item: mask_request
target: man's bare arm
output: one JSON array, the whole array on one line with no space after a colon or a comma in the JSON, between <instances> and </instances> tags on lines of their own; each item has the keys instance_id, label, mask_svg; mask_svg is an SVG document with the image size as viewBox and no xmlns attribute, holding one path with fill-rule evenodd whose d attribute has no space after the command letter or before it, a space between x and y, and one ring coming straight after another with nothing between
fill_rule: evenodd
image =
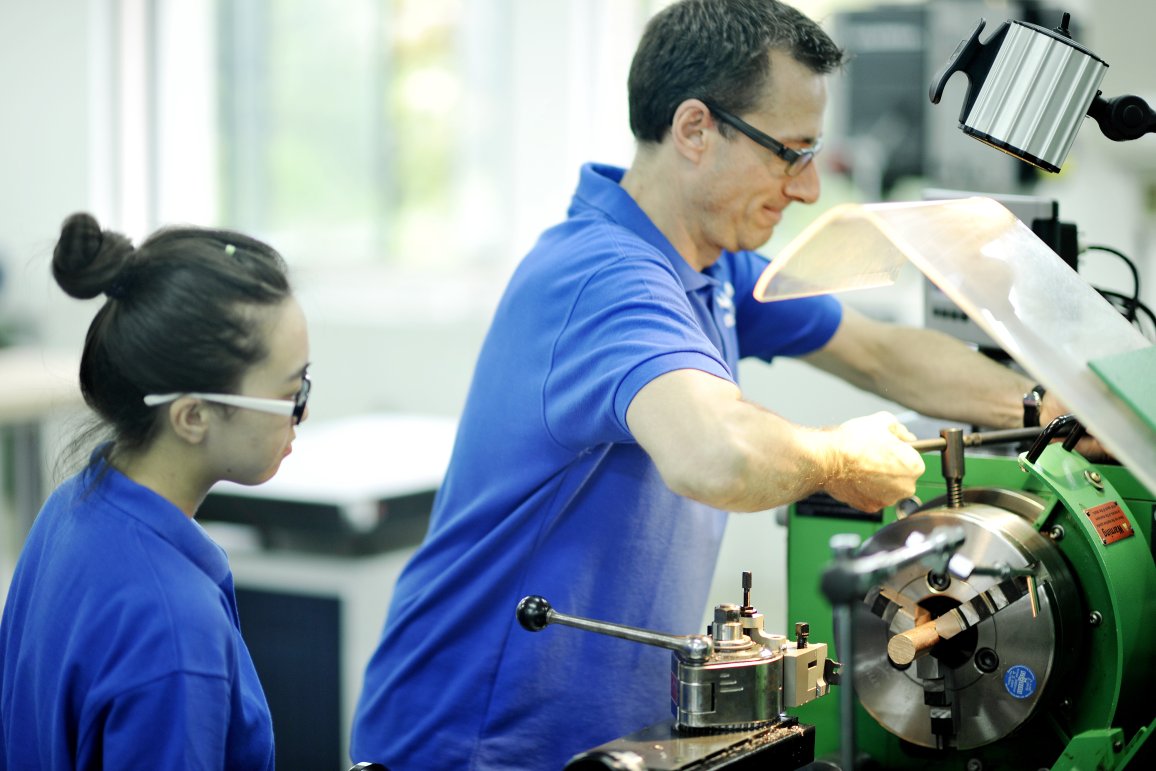
<instances>
[{"instance_id":1,"label":"man's bare arm","mask_svg":"<svg viewBox=\"0 0 1156 771\"><path fill-rule=\"evenodd\" d=\"M759 511L795 501L821 490L857 508L872 512L913 494L915 480L924 469L922 458L906 442L913 438L892 416L882 413L853 420L836 427L819 429L798 426L773 413L743 400L737 385L699 370L680 370L660 376L641 389L627 411L627 424L640 445L651 456L667 484L677 493L729 511Z\"/></svg>"}]
</instances>

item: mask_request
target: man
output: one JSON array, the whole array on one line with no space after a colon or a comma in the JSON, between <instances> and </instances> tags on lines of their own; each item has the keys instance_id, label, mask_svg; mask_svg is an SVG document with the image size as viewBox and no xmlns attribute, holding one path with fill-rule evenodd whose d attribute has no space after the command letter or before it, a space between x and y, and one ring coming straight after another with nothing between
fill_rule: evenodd
<instances>
[{"instance_id":1,"label":"man","mask_svg":"<svg viewBox=\"0 0 1156 771\"><path fill-rule=\"evenodd\" d=\"M925 414L1001 428L1020 424L1028 381L941 334L876 323L826 297L759 304L751 290L767 261L749 251L766 242L789 204L817 200L820 180L811 156L818 150L826 98L825 75L839 66L843 54L811 20L774 0L682 0L651 19L633 61L629 83L631 126L639 145L630 170L586 165L566 221L545 233L513 275L481 351L453 455L426 541L398 581L383 639L369 666L352 737L355 761L376 760L392 768L559 769L572 755L669 717L669 651L586 632L551 627L536 635L519 628L514 611L520 597L540 593L562 612L678 634L697 633L728 511L760 511L822 491L863 510L877 510L912 494L924 462L906 442L914 438L889 415L877 414L823 430L799 426L744 400L735 379L739 357L805 356L814 365Z\"/></svg>"}]
</instances>

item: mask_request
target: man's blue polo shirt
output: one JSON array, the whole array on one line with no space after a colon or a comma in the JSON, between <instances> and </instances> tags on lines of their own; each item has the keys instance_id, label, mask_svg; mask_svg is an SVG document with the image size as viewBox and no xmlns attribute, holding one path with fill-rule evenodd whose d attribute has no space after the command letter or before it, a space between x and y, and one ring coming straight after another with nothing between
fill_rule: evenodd
<instances>
[{"instance_id":1,"label":"man's blue polo shirt","mask_svg":"<svg viewBox=\"0 0 1156 771\"><path fill-rule=\"evenodd\" d=\"M623 169L584 166L567 220L545 233L513 274L482 347L445 482L439 493L427 538L397 583L382 641L368 667L353 735L353 761L382 761L394 771L413 769L558 769L574 754L669 717L670 651L559 626L533 634L518 626L514 609L523 595L542 594L561 612L677 634L698 633L727 515L671 492L626 428L626 411L636 393L654 377L691 367L734 381L740 357L806 354L826 344L842 319L840 306L830 297L761 304L751 294L767 260L753 253L725 254L701 274L689 266L619 184Z\"/></svg>"},{"instance_id":2,"label":"man's blue polo shirt","mask_svg":"<svg viewBox=\"0 0 1156 771\"><path fill-rule=\"evenodd\" d=\"M0 624L0 769L274 769L274 747L269 708L240 631L230 569L225 555L198 524L165 499L96 460L53 493L37 517L19 559Z\"/></svg>"}]
</instances>

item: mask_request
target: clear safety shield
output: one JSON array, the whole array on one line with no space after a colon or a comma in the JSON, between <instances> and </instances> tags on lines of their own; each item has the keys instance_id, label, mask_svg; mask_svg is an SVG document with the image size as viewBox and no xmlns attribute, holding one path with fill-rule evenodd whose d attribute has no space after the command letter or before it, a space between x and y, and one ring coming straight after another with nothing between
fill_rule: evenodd
<instances>
[{"instance_id":1,"label":"clear safety shield","mask_svg":"<svg viewBox=\"0 0 1156 771\"><path fill-rule=\"evenodd\" d=\"M1156 351L1145 337L1005 207L990 198L976 197L952 200L872 204L846 204L827 211L778 255L757 282L755 298L769 301L893 283L902 265L908 260L947 295L1029 374L1064 402L1091 433L1151 490L1156 491L1156 405L1151 395L1156 389Z\"/></svg>"}]
</instances>

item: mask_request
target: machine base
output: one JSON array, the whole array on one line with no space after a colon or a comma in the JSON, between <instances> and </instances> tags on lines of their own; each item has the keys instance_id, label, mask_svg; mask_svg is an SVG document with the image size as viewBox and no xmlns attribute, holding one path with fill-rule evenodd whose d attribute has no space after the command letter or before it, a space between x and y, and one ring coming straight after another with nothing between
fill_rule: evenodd
<instances>
[{"instance_id":1,"label":"machine base","mask_svg":"<svg viewBox=\"0 0 1156 771\"><path fill-rule=\"evenodd\" d=\"M716 769L739 771L746 769L798 769L811 763L814 759L815 727L791 720L761 729L687 735L676 730L672 721L657 724L575 756L565 767L566 771L592 771L596 769L619 769L623 771L712 771Z\"/></svg>"}]
</instances>

